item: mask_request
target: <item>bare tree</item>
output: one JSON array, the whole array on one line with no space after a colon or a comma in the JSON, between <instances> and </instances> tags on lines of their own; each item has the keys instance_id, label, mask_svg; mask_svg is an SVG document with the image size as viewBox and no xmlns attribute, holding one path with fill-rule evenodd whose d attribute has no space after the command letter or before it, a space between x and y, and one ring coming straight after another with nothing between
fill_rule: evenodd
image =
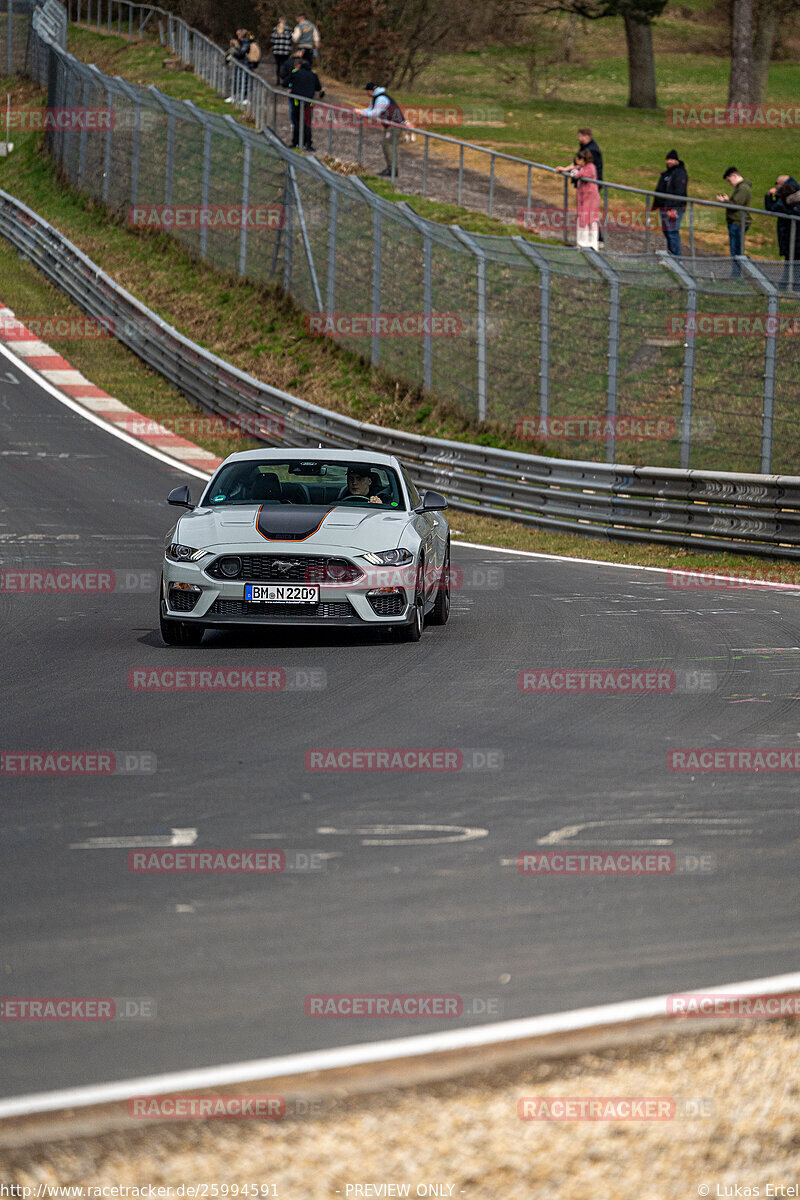
<instances>
[{"instance_id":1,"label":"bare tree","mask_svg":"<svg viewBox=\"0 0 800 1200\"><path fill-rule=\"evenodd\" d=\"M731 61L728 100L728 106L750 105L753 87L753 0L733 0L731 12Z\"/></svg>"},{"instance_id":2,"label":"bare tree","mask_svg":"<svg viewBox=\"0 0 800 1200\"><path fill-rule=\"evenodd\" d=\"M657 97L652 35L652 23L664 10L667 0L533 0L527 7L527 12L559 12L574 13L592 21L618 15L623 18L626 40L629 77L629 92L628 107L657 109ZM521 0L521 7L517 9L518 14L526 10L525 0Z\"/></svg>"}]
</instances>

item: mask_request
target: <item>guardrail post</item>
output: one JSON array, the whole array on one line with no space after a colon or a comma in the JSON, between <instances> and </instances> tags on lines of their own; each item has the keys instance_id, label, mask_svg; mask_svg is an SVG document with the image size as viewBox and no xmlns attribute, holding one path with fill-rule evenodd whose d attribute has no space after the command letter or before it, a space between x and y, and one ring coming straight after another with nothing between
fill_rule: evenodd
<instances>
[{"instance_id":1,"label":"guardrail post","mask_svg":"<svg viewBox=\"0 0 800 1200\"><path fill-rule=\"evenodd\" d=\"M687 290L683 388L679 465L681 469L689 469L691 448L691 430L695 356L697 297L697 286L695 280L682 266L679 259L664 250L660 250L656 252L663 265L677 276Z\"/></svg>"},{"instance_id":2,"label":"guardrail post","mask_svg":"<svg viewBox=\"0 0 800 1200\"><path fill-rule=\"evenodd\" d=\"M618 392L619 337L620 331L620 279L616 271L594 249L583 247L583 253L608 282L610 291L609 310L607 399L606 414L608 425L606 440L606 462L614 463L616 455L616 427Z\"/></svg>"},{"instance_id":3,"label":"guardrail post","mask_svg":"<svg viewBox=\"0 0 800 1200\"><path fill-rule=\"evenodd\" d=\"M478 423L483 423L487 417L487 320L486 255L482 247L465 231L458 224L450 227L455 234L475 255L477 262L477 346L478 363L477 416Z\"/></svg>"},{"instance_id":4,"label":"guardrail post","mask_svg":"<svg viewBox=\"0 0 800 1200\"><path fill-rule=\"evenodd\" d=\"M540 419L546 424L549 418L549 369L550 347L550 300L551 268L549 262L539 249L520 235L515 235L512 240L522 253L536 264L540 274L540 316L539 325L540 341L539 364L539 405Z\"/></svg>"},{"instance_id":5,"label":"guardrail post","mask_svg":"<svg viewBox=\"0 0 800 1200\"><path fill-rule=\"evenodd\" d=\"M746 256L738 256L737 261L754 280L767 297L767 318L768 324L765 349L765 354L760 471L765 474L770 474L772 469L773 430L777 340L779 319L779 294L777 289L756 265Z\"/></svg>"}]
</instances>

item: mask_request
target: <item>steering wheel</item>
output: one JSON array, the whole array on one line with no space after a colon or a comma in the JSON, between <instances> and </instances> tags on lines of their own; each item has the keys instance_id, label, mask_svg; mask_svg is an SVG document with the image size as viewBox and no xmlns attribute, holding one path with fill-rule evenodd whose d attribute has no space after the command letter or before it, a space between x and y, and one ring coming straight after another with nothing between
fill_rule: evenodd
<instances>
[{"instance_id":1,"label":"steering wheel","mask_svg":"<svg viewBox=\"0 0 800 1200\"><path fill-rule=\"evenodd\" d=\"M341 497L341 501L357 501L365 503L369 503L369 497L364 495L351 493L348 493Z\"/></svg>"}]
</instances>

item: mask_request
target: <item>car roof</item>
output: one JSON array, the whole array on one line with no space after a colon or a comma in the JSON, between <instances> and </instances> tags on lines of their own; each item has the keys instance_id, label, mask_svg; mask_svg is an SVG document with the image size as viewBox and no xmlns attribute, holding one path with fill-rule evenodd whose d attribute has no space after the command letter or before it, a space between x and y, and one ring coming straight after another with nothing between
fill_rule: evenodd
<instances>
[{"instance_id":1,"label":"car roof","mask_svg":"<svg viewBox=\"0 0 800 1200\"><path fill-rule=\"evenodd\" d=\"M326 460L332 462L361 462L369 464L399 468L400 464L394 456L388 454L355 449L351 450L319 447L289 448L265 446L264 448L233 453L226 458L223 465L238 462L255 461L263 461L267 458L290 459L306 461Z\"/></svg>"}]
</instances>

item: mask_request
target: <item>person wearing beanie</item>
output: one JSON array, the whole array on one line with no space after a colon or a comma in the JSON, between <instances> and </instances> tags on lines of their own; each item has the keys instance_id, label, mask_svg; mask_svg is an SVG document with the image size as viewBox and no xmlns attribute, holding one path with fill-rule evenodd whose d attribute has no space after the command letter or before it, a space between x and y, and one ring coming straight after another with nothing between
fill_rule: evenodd
<instances>
[{"instance_id":1,"label":"person wearing beanie","mask_svg":"<svg viewBox=\"0 0 800 1200\"><path fill-rule=\"evenodd\" d=\"M671 149L666 155L666 167L659 177L655 190L659 194L652 197L652 209L660 211L661 225L668 252L675 256L681 256L682 251L680 235L680 226L685 212L688 183L688 176L685 165L678 155L677 150Z\"/></svg>"}]
</instances>

